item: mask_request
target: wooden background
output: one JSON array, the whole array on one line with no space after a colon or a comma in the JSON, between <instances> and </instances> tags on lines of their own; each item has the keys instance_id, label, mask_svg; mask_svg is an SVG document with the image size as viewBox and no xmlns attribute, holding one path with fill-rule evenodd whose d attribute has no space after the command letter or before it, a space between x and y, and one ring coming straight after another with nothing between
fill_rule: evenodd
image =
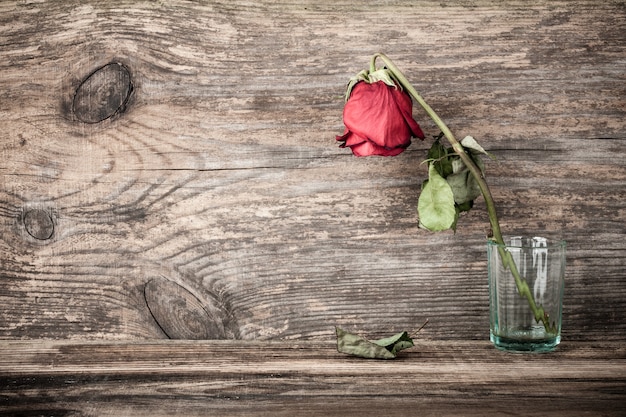
<instances>
[{"instance_id":1,"label":"wooden background","mask_svg":"<svg viewBox=\"0 0 626 417\"><path fill-rule=\"evenodd\" d=\"M203 339L332 340L335 325L370 335L414 329L430 319L420 337L435 340L486 339L489 333L485 243L487 220L482 200L460 221L458 233L432 234L417 228L415 205L427 169L420 164L431 142L416 143L396 158L356 158L336 144L335 135L342 133L343 88L350 76L367 67L371 54L380 51L391 57L459 137L471 134L499 159L486 165L505 233L557 232L569 243L563 327L564 341L626 340L626 6L623 1L457 1L230 1L194 2L75 1L53 2L2 1L0 7L0 338L119 340L167 338ZM429 137L439 132L417 107L413 112Z\"/></svg>"}]
</instances>

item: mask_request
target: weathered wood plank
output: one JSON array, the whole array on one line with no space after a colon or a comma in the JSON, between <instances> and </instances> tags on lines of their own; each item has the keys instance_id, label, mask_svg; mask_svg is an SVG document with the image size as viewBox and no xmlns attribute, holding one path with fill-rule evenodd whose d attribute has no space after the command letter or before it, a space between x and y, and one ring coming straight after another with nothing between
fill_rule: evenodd
<instances>
[{"instance_id":1,"label":"weathered wood plank","mask_svg":"<svg viewBox=\"0 0 626 417\"><path fill-rule=\"evenodd\" d=\"M0 3L0 112L4 126L0 134L0 337L123 339L166 337L217 337L251 339L330 339L335 325L378 333L416 327L429 318L424 337L435 339L485 339L488 325L484 242L487 224L482 204L462 220L458 234L432 235L416 228L415 203L426 169L419 164L428 145L420 142L394 159L357 159L335 146L334 135L341 133L342 88L349 77L367 65L370 54L380 50L392 57L459 135L473 134L500 160L488 163L488 173L506 231L560 231L570 244L563 327L565 339L624 340L626 329L626 214L623 203L626 197L626 11L622 1L524 2L354 2L350 1L184 2L9 2ZM111 63L127 70L133 88L101 123L81 116L84 80ZM90 107L109 102L105 90L94 90ZM438 133L417 108L415 113L429 136ZM126 81L102 76L101 83ZM193 331L193 320L207 320Z\"/></svg>"},{"instance_id":2,"label":"weathered wood plank","mask_svg":"<svg viewBox=\"0 0 626 417\"><path fill-rule=\"evenodd\" d=\"M231 341L187 342L176 341L121 343L49 342L2 342L0 346L0 411L15 415L35 415L118 416L205 415L294 416L353 415L374 416L387 415L456 416L512 415L573 416L595 415L622 416L626 410L626 352L623 343L564 343L556 353L547 355L513 355L497 351L486 342L424 342L395 360L362 360L339 354L331 343L273 342L248 341L244 344Z\"/></svg>"}]
</instances>

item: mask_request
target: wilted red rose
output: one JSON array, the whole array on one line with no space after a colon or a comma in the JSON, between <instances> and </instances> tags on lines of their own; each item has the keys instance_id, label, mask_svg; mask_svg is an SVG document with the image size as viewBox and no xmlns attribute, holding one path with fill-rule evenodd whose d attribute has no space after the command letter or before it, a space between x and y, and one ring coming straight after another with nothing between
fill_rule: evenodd
<instances>
[{"instance_id":1,"label":"wilted red rose","mask_svg":"<svg viewBox=\"0 0 626 417\"><path fill-rule=\"evenodd\" d=\"M399 154L410 145L413 136L424 140L424 134L416 121L412 118L412 100L408 93L400 89L388 85L382 81L372 83L361 81L354 86L344 108L343 119L346 128L343 135L337 136L337 140L343 142L340 147L350 147L354 155L359 156L379 155L384 156L394 156Z\"/></svg>"}]
</instances>

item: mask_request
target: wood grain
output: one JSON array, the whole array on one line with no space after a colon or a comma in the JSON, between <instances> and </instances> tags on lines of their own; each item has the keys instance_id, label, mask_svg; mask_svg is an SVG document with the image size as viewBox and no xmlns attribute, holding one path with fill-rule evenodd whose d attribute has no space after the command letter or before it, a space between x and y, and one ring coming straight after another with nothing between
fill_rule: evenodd
<instances>
[{"instance_id":1,"label":"wood grain","mask_svg":"<svg viewBox=\"0 0 626 417\"><path fill-rule=\"evenodd\" d=\"M429 318L423 337L434 340L487 339L488 329L485 238L487 222L483 204L461 219L457 234L430 234L417 228L415 205L426 171L420 163L429 144L418 142L399 157L358 159L336 146L335 135L342 133L342 93L348 78L368 65L369 56L381 50L391 57L459 136L471 134L498 158L486 167L506 233L559 232L569 247L564 309L563 340L623 340L626 333L626 208L626 9L622 1L520 2L516 1L432 2L277 1L235 2L25 2L0 2L0 229L0 338L127 340L165 337L306 340L332 340L335 325L378 334L416 328ZM438 133L417 107L414 113L429 137Z\"/></svg>"},{"instance_id":2,"label":"wood grain","mask_svg":"<svg viewBox=\"0 0 626 417\"><path fill-rule=\"evenodd\" d=\"M449 341L445 342L422 342L395 360L362 360L338 353L332 343L276 342L247 341L244 345L233 341L74 342L60 341L2 342L0 361L0 410L9 415L134 416L199 415L295 416L362 415L470 416L500 415L585 416L589 415L622 416L626 410L626 352L623 343L564 343L556 354L513 355L497 351L486 342Z\"/></svg>"}]
</instances>

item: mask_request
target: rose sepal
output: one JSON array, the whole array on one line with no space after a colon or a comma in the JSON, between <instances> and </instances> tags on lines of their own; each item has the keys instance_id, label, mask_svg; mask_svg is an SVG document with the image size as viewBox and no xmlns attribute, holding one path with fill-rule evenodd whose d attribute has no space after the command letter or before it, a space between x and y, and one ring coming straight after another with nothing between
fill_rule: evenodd
<instances>
[{"instance_id":1,"label":"rose sepal","mask_svg":"<svg viewBox=\"0 0 626 417\"><path fill-rule=\"evenodd\" d=\"M396 88L401 88L399 82L396 81L392 73L385 68L373 71L363 70L351 78L348 83L345 96L345 101L347 101L350 97L352 90L357 83L361 82L374 83L380 81L384 82L388 86Z\"/></svg>"}]
</instances>

